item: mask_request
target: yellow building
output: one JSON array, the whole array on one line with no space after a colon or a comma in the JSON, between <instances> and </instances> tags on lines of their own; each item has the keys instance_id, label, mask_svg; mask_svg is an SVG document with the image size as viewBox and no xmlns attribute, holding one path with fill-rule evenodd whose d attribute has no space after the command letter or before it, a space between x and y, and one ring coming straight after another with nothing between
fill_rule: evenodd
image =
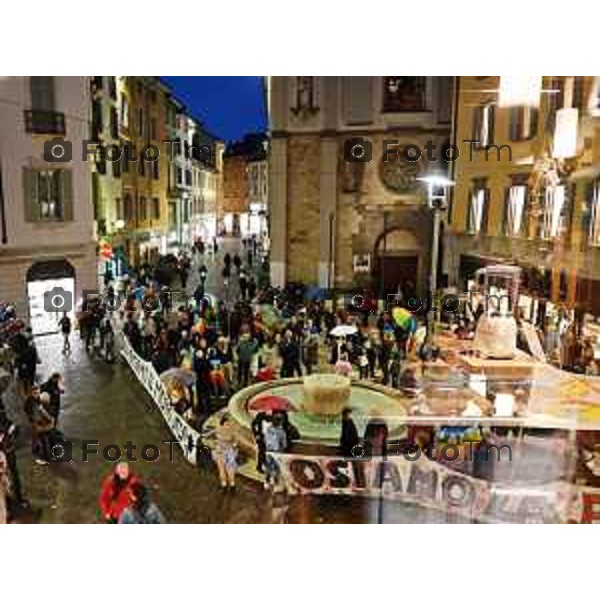
<instances>
[{"instance_id":1,"label":"yellow building","mask_svg":"<svg viewBox=\"0 0 600 600\"><path fill-rule=\"evenodd\" d=\"M476 269L491 263L517 264L522 267L523 308L526 315L540 320L546 311L537 311L538 299L543 298L574 309L577 305L600 316L600 208L599 202L600 180L600 112L597 77L555 77L503 78L495 76L457 77L454 106L453 142L461 154L450 166L455 182L448 218L444 260L450 283L464 290Z\"/></svg>"},{"instance_id":2,"label":"yellow building","mask_svg":"<svg viewBox=\"0 0 600 600\"><path fill-rule=\"evenodd\" d=\"M119 256L123 256L128 263L134 265L150 260L160 252L165 252L168 215L167 197L168 177L168 149L163 142L168 138L166 130L166 110L169 91L156 77L114 77L93 77L92 126L92 138L102 147L96 154L93 170L93 193L98 237L110 241Z\"/></svg>"}]
</instances>

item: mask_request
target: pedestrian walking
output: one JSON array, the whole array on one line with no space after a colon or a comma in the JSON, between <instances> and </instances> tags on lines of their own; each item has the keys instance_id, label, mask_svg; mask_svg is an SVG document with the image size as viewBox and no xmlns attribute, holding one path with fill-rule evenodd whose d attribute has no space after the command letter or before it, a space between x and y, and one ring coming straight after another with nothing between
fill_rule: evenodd
<instances>
[{"instance_id":1,"label":"pedestrian walking","mask_svg":"<svg viewBox=\"0 0 600 600\"><path fill-rule=\"evenodd\" d=\"M265 428L271 420L271 418L266 412L262 411L257 413L257 414L252 421L251 427L257 450L257 464L256 468L259 473L264 473L266 461L266 453Z\"/></svg>"},{"instance_id":2,"label":"pedestrian walking","mask_svg":"<svg viewBox=\"0 0 600 600\"><path fill-rule=\"evenodd\" d=\"M236 437L235 437L230 419L228 415L223 415L220 420L219 426L216 433L216 443L214 455L218 470L221 488L224 491L235 491L235 477L237 470L237 458L238 454Z\"/></svg>"},{"instance_id":3,"label":"pedestrian walking","mask_svg":"<svg viewBox=\"0 0 600 600\"><path fill-rule=\"evenodd\" d=\"M63 348L62 353L65 354L70 353L71 350L70 337L72 329L72 325L71 320L65 312L59 322L59 326L63 337Z\"/></svg>"}]
</instances>

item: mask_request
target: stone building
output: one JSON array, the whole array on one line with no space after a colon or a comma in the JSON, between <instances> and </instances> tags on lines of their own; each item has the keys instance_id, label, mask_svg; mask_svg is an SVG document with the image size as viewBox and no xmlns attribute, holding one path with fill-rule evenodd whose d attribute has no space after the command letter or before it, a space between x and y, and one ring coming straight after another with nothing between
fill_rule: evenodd
<instances>
[{"instance_id":1,"label":"stone building","mask_svg":"<svg viewBox=\"0 0 600 600\"><path fill-rule=\"evenodd\" d=\"M432 218L427 206L424 187L417 177L433 172L446 172L447 163L426 161L424 150L429 142L439 156L451 129L452 77L270 77L266 82L271 136L269 154L269 213L271 244L271 283L301 282L323 288L350 288L356 285L367 286L381 292L395 290L401 285L423 290L428 269ZM390 151L384 153L384 139ZM424 155L416 161L418 150Z\"/></svg>"},{"instance_id":2,"label":"stone building","mask_svg":"<svg viewBox=\"0 0 600 600\"><path fill-rule=\"evenodd\" d=\"M600 316L600 117L599 78L593 77L552 76L532 78L480 76L458 78L456 136L459 140L477 139L480 143L470 158L466 148L454 165L456 183L452 207L448 215L446 268L452 283L462 289L466 288L476 269L490 263L510 263L522 267L521 289L524 308L530 318L543 319L547 301L573 308L577 305ZM536 314L536 305L543 299L544 311Z\"/></svg>"},{"instance_id":3,"label":"stone building","mask_svg":"<svg viewBox=\"0 0 600 600\"><path fill-rule=\"evenodd\" d=\"M262 134L247 134L242 140L231 143L226 147L223 157L223 191L222 204L219 209L221 231L225 233L246 236L253 233L258 234L261 228L258 219L265 216L264 194L266 182L264 176L264 167L266 159L266 137Z\"/></svg>"},{"instance_id":4,"label":"stone building","mask_svg":"<svg viewBox=\"0 0 600 600\"><path fill-rule=\"evenodd\" d=\"M56 331L57 306L63 306L54 292L49 296L44 293L62 289L66 296L65 309L73 307L84 289L94 289L96 281L96 244L94 238L94 219L88 163L81 160L82 147L90 132L90 77L1 77L0 92L3 102L0 112L0 301L14 303L20 316L29 318L34 334ZM55 299L52 310L47 311L46 301Z\"/></svg>"}]
</instances>

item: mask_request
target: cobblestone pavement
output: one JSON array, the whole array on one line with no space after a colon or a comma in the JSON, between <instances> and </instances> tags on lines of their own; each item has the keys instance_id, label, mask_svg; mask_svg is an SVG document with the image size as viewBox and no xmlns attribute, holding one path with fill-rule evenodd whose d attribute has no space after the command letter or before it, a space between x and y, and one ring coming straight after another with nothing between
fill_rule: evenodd
<instances>
[{"instance_id":1,"label":"cobblestone pavement","mask_svg":"<svg viewBox=\"0 0 600 600\"><path fill-rule=\"evenodd\" d=\"M239 478L237 493L225 495L220 491L216 474L213 470L201 472L186 462L179 451L175 450L170 461L169 448L163 441L171 438L159 412L148 411L149 399L127 366L120 362L110 366L102 358L88 354L81 340L73 338L73 353L65 356L61 353L62 345L59 336L49 336L36 339L42 362L37 370L42 381L55 371L63 373L66 390L63 400L59 427L74 445L72 463L52 464L45 466L34 464L31 459L28 427L14 383L7 394L5 400L10 416L22 426L19 437L18 463L26 496L31 504L31 510L25 510L16 518L20 522L60 523L97 523L101 521L96 502L102 480L111 469L111 464L101 456L91 456L87 462L82 462L82 440L98 440L100 449L110 444L118 445L125 456L125 442L131 442L137 447L133 454L139 459L131 468L153 487L156 500L170 523L264 523L273 521L269 495L256 483ZM440 516L407 506L394 506L344 497L306 497L293 499L289 505L288 522L418 522L439 520ZM219 268L211 268L212 258L205 261L209 267L207 290L213 293L222 293L220 275L222 257L225 251L233 252L240 245L238 240L225 240L219 253ZM161 456L156 462L141 461L141 448L152 443L160 448ZM189 282L190 289L195 285L196 275Z\"/></svg>"}]
</instances>

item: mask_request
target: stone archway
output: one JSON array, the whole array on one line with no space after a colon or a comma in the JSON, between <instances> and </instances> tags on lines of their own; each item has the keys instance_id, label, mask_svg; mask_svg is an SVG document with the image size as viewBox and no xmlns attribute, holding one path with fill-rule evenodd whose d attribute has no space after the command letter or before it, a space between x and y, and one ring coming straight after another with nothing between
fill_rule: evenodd
<instances>
[{"instance_id":1,"label":"stone archway","mask_svg":"<svg viewBox=\"0 0 600 600\"><path fill-rule=\"evenodd\" d=\"M423 269L422 240L411 230L401 227L392 227L381 233L375 242L373 253L374 258L373 283L376 290L385 298L387 294L394 293L400 288L404 295L410 295L416 292L421 286L421 273Z\"/></svg>"},{"instance_id":2,"label":"stone archway","mask_svg":"<svg viewBox=\"0 0 600 600\"><path fill-rule=\"evenodd\" d=\"M64 259L52 259L45 261L39 261L32 264L29 268L26 275L29 321L34 335L53 333L58 332L58 322L65 312L73 318L74 312L76 270L70 262Z\"/></svg>"}]
</instances>

